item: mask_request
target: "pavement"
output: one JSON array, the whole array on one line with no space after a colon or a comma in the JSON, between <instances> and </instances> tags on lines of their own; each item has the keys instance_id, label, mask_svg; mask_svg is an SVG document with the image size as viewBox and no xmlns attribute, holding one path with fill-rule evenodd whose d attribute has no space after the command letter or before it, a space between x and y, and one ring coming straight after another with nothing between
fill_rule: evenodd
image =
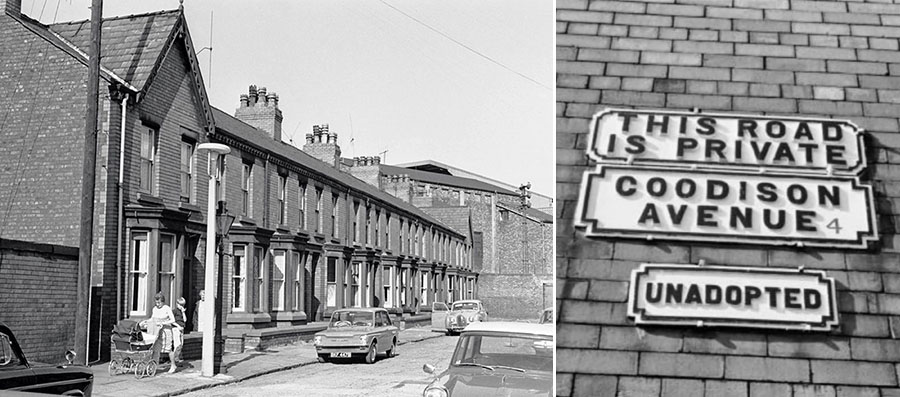
<instances>
[{"instance_id":1,"label":"pavement","mask_svg":"<svg viewBox=\"0 0 900 397\"><path fill-rule=\"evenodd\" d=\"M112 396L159 397L179 395L197 390L229 384L264 375L318 363L312 342L298 342L293 344L273 347L263 351L252 350L241 353L226 353L223 357L224 374L220 374L213 377L204 377L200 375L201 360L186 360L179 364L177 371L172 374L167 374L169 367L167 362L161 365L155 376L137 379L132 372L115 375L109 375L108 362L91 366L94 376L93 396L102 397ZM440 337L445 334L430 331L430 327L415 327L400 331L399 345Z\"/></svg>"}]
</instances>

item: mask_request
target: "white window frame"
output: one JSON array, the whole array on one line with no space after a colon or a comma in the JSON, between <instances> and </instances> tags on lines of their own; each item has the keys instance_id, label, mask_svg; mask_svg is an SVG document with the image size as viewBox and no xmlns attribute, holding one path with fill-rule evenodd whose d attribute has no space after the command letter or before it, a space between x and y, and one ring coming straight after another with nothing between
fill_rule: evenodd
<instances>
[{"instance_id":1,"label":"white window frame","mask_svg":"<svg viewBox=\"0 0 900 397\"><path fill-rule=\"evenodd\" d=\"M391 227L390 222L391 218L390 214L386 210L385 215L385 240L384 244L386 249L389 250L391 249Z\"/></svg>"},{"instance_id":2,"label":"white window frame","mask_svg":"<svg viewBox=\"0 0 900 397\"><path fill-rule=\"evenodd\" d=\"M180 198L182 202L191 203L195 203L194 190L193 186L194 182L193 174L194 172L194 163L195 143L186 140L182 140L181 145L181 168L180 172L181 194Z\"/></svg>"},{"instance_id":3,"label":"white window frame","mask_svg":"<svg viewBox=\"0 0 900 397\"><path fill-rule=\"evenodd\" d=\"M247 258L247 245L233 245L232 286L233 290L232 309L233 312L244 312L246 307L246 302L247 296L246 292Z\"/></svg>"},{"instance_id":4,"label":"white window frame","mask_svg":"<svg viewBox=\"0 0 900 397\"><path fill-rule=\"evenodd\" d=\"M283 311L285 307L286 295L288 291L285 287L285 282L287 267L288 252L285 250L274 250L273 261L274 262L272 278L272 283L273 305L272 310L277 311Z\"/></svg>"},{"instance_id":5,"label":"white window frame","mask_svg":"<svg viewBox=\"0 0 900 397\"><path fill-rule=\"evenodd\" d=\"M315 188L316 200L315 216L316 220L315 231L317 233L324 233L324 228L322 215L322 200L324 193L323 188Z\"/></svg>"},{"instance_id":6,"label":"white window frame","mask_svg":"<svg viewBox=\"0 0 900 397\"><path fill-rule=\"evenodd\" d=\"M420 279L421 287L420 285L421 295L421 305L428 305L428 282L429 272L425 270L420 272Z\"/></svg>"},{"instance_id":7,"label":"white window frame","mask_svg":"<svg viewBox=\"0 0 900 397\"><path fill-rule=\"evenodd\" d=\"M300 180L299 185L299 191L298 195L299 199L299 222L301 229L306 230L307 228L307 184L304 180Z\"/></svg>"},{"instance_id":8,"label":"white window frame","mask_svg":"<svg viewBox=\"0 0 900 397\"><path fill-rule=\"evenodd\" d=\"M380 223L381 213L380 209L376 208L375 210L374 231L373 229L374 237L374 247L381 247Z\"/></svg>"},{"instance_id":9,"label":"white window frame","mask_svg":"<svg viewBox=\"0 0 900 397\"><path fill-rule=\"evenodd\" d=\"M308 253L293 252L292 256L293 270L293 295L294 293L293 308L294 311L300 311L304 310L304 305L305 293L304 288L305 284L305 265Z\"/></svg>"},{"instance_id":10,"label":"white window frame","mask_svg":"<svg viewBox=\"0 0 900 397\"><path fill-rule=\"evenodd\" d=\"M339 208L340 198L338 194L333 194L332 197L332 237L339 237Z\"/></svg>"},{"instance_id":11,"label":"white window frame","mask_svg":"<svg viewBox=\"0 0 900 397\"><path fill-rule=\"evenodd\" d=\"M131 302L129 307L131 316L143 316L147 314L148 284L149 260L149 232L132 232L131 247L130 279L129 281L131 294L129 298Z\"/></svg>"},{"instance_id":12,"label":"white window frame","mask_svg":"<svg viewBox=\"0 0 900 397\"><path fill-rule=\"evenodd\" d=\"M176 284L177 248L177 235L166 233L160 233L158 245L159 249L158 252L157 283L158 287L157 290L165 296L167 303L171 305L176 298ZM170 238L171 246L171 251L167 258L163 249L163 241ZM169 271L164 271L164 263L168 264ZM165 293L167 289L169 293Z\"/></svg>"},{"instance_id":13,"label":"white window frame","mask_svg":"<svg viewBox=\"0 0 900 397\"><path fill-rule=\"evenodd\" d=\"M278 195L278 203L280 212L279 215L279 224L283 225L287 223L287 179L288 179L287 175L282 175L284 176L279 176L278 187L279 188Z\"/></svg>"},{"instance_id":14,"label":"white window frame","mask_svg":"<svg viewBox=\"0 0 900 397\"><path fill-rule=\"evenodd\" d=\"M384 302L383 307L388 308L394 307L393 297L394 293L394 267L386 265L382 267L383 272L382 276L384 295Z\"/></svg>"},{"instance_id":15,"label":"white window frame","mask_svg":"<svg viewBox=\"0 0 900 397\"><path fill-rule=\"evenodd\" d=\"M362 289L360 286L361 280L361 262L352 262L351 267L350 281L351 295L351 307L360 307L362 304Z\"/></svg>"},{"instance_id":16,"label":"white window frame","mask_svg":"<svg viewBox=\"0 0 900 397\"><path fill-rule=\"evenodd\" d=\"M266 309L266 305L265 305L267 296L265 275L266 266L265 257L266 252L262 247L254 246L252 260L253 260L255 283L255 292L256 292L253 309L263 313Z\"/></svg>"},{"instance_id":17,"label":"white window frame","mask_svg":"<svg viewBox=\"0 0 900 397\"><path fill-rule=\"evenodd\" d=\"M252 181L253 165L242 161L242 171L241 188L242 200L241 215L251 217L252 209L251 202L252 204Z\"/></svg>"},{"instance_id":18,"label":"white window frame","mask_svg":"<svg viewBox=\"0 0 900 397\"><path fill-rule=\"evenodd\" d=\"M156 160L158 149L158 130L147 125L143 125L143 129L141 135L140 158L140 190L152 194L156 195Z\"/></svg>"}]
</instances>

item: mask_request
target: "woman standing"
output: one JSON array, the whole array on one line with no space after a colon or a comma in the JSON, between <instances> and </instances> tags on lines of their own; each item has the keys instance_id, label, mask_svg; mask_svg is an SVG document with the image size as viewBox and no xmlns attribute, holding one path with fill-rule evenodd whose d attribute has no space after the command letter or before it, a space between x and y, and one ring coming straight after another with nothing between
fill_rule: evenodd
<instances>
[{"instance_id":1,"label":"woman standing","mask_svg":"<svg viewBox=\"0 0 900 397\"><path fill-rule=\"evenodd\" d=\"M173 350L173 337L172 328L176 321L175 317L171 308L165 304L165 296L158 292L155 297L155 306L152 310L150 321L151 321L162 327L162 336L161 353L169 353L170 365L169 373L175 372L176 365L175 362L175 354Z\"/></svg>"}]
</instances>

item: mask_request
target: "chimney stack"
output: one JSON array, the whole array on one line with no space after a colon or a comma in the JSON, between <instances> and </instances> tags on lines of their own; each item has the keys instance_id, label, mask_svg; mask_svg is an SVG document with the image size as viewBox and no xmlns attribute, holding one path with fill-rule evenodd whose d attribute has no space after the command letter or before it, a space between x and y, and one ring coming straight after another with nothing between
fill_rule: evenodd
<instances>
[{"instance_id":1,"label":"chimney stack","mask_svg":"<svg viewBox=\"0 0 900 397\"><path fill-rule=\"evenodd\" d=\"M381 185L387 181L382 179L379 156L362 156L353 158L353 165L349 169L350 174L363 181L378 188L382 187Z\"/></svg>"},{"instance_id":2,"label":"chimney stack","mask_svg":"<svg viewBox=\"0 0 900 397\"><path fill-rule=\"evenodd\" d=\"M266 87L258 87L255 85L249 85L248 94L240 94L240 106L235 112L235 117L240 120L256 128L264 131L274 140L281 142L282 134L282 124L283 116L281 111L278 107L278 95L274 92L268 93Z\"/></svg>"},{"instance_id":3,"label":"chimney stack","mask_svg":"<svg viewBox=\"0 0 900 397\"><path fill-rule=\"evenodd\" d=\"M333 167L340 169L340 162L341 150L338 144L338 134L329 132L329 124L322 124L320 125L313 125L313 134L306 134L306 143L303 147L303 151Z\"/></svg>"}]
</instances>

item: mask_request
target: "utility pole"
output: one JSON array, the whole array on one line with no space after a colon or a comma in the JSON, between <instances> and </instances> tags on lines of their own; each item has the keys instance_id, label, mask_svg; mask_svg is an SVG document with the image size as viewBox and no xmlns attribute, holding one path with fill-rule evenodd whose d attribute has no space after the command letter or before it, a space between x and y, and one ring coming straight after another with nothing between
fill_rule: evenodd
<instances>
[{"instance_id":1,"label":"utility pole","mask_svg":"<svg viewBox=\"0 0 900 397\"><path fill-rule=\"evenodd\" d=\"M91 15L91 40L88 56L88 68L83 167L78 269L75 324L75 341L76 363L81 364L88 364L89 309L91 297L91 282L94 198L98 116L101 29L102 19L102 0L92 0Z\"/></svg>"},{"instance_id":2,"label":"utility pole","mask_svg":"<svg viewBox=\"0 0 900 397\"><path fill-rule=\"evenodd\" d=\"M524 270L528 268L527 259L527 248L528 232L527 215L526 210L531 207L531 195L530 190L531 186L530 182L519 186L519 192L520 208L522 220L522 269Z\"/></svg>"}]
</instances>

